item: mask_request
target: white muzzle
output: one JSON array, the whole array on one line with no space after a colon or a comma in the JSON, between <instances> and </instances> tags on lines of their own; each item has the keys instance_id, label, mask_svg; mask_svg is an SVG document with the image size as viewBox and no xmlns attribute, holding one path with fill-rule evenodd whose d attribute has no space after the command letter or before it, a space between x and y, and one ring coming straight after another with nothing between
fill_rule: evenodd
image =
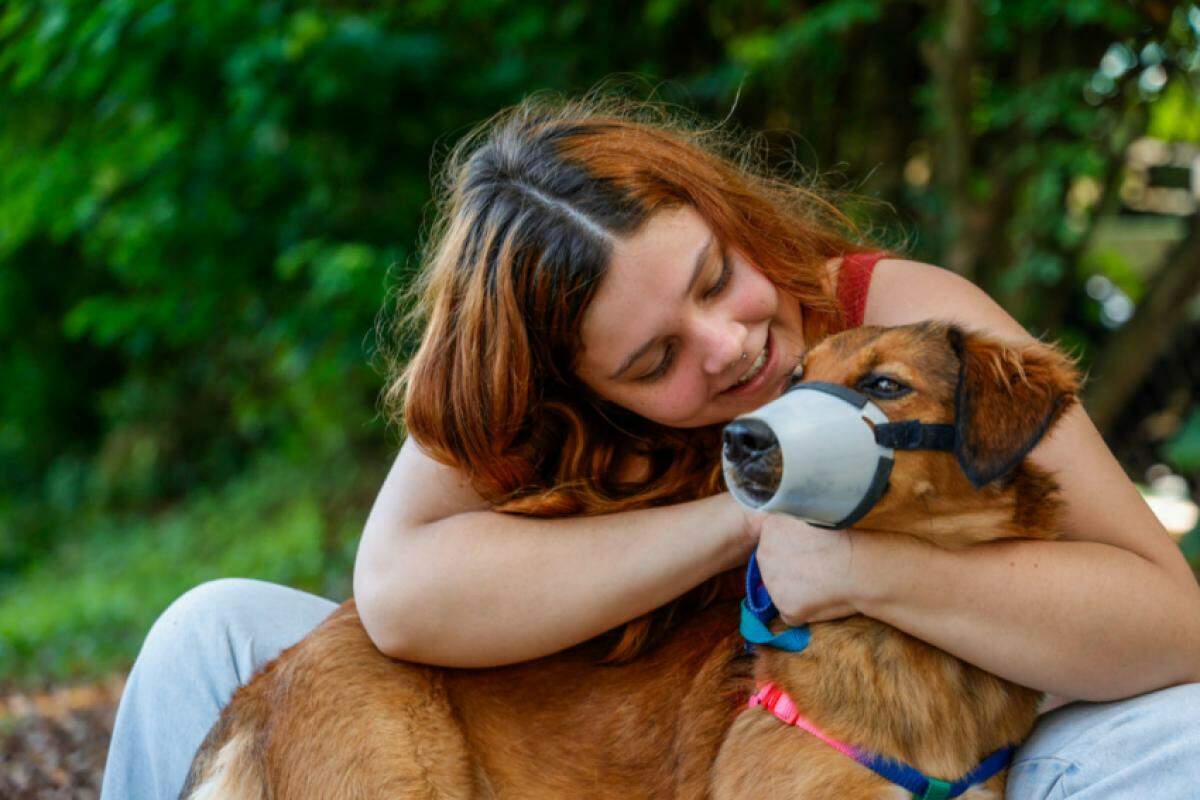
<instances>
[{"instance_id":1,"label":"white muzzle","mask_svg":"<svg viewBox=\"0 0 1200 800\"><path fill-rule=\"evenodd\" d=\"M750 509L789 514L821 527L846 528L867 513L885 491L893 460L893 448L877 444L874 426L889 423L883 411L862 394L836 384L812 382L797 384L779 398L753 412L734 419L724 431L723 468L727 484L736 500ZM783 468L770 471L779 481L763 480L761 466L764 460L774 461L776 448Z\"/></svg>"}]
</instances>

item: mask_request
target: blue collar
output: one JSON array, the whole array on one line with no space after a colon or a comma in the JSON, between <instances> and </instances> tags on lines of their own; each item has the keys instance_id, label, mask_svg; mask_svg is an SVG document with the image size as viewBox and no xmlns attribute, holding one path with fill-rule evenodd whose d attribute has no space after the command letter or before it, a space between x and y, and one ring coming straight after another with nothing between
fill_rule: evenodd
<instances>
[{"instance_id":1,"label":"blue collar","mask_svg":"<svg viewBox=\"0 0 1200 800\"><path fill-rule=\"evenodd\" d=\"M953 782L949 782L929 777L907 764L875 754L867 753L861 763L881 776L911 792L915 800L948 800L959 796L973 786L983 783L1008 767L1015 750L1013 746L1005 746L993 752L967 774Z\"/></svg>"}]
</instances>

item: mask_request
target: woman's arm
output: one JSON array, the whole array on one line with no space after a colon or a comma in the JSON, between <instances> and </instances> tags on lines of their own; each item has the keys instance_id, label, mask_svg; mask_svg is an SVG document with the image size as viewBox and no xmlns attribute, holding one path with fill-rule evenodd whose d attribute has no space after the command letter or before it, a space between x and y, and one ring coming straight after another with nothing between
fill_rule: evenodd
<instances>
[{"instance_id":1,"label":"woman's arm","mask_svg":"<svg viewBox=\"0 0 1200 800\"><path fill-rule=\"evenodd\" d=\"M1013 541L989 543L957 551L947 551L906 536L852 532L857 588L854 603L863 613L886 622L982 668L1020 684L1068 698L1095 701L1113 700L1176 684L1200 680L1200 601L1194 588L1181 586L1169 572L1137 555L1110 545L1083 541Z\"/></svg>"},{"instance_id":2,"label":"woman's arm","mask_svg":"<svg viewBox=\"0 0 1200 800\"><path fill-rule=\"evenodd\" d=\"M487 506L451 469L430 460L409 440L402 448L369 517L355 562L354 589L362 622L377 647L392 657L446 666L479 667L515 663L552 653L580 642L664 604L713 575L744 562L754 544L744 513L727 494L673 506L590 517L531 519L484 510Z\"/></svg>"},{"instance_id":3,"label":"woman's arm","mask_svg":"<svg viewBox=\"0 0 1200 800\"><path fill-rule=\"evenodd\" d=\"M1065 503L1061 541L994 543L957 552L947 552L905 537L847 533L841 569L825 569L824 598L793 599L792 611L852 606L999 675L1030 686L1077 699L1113 699L1200 678L1200 588L1179 551L1117 463L1084 411L1076 406L1029 456L1059 480ZM952 273L916 261L880 261L868 297L866 320L868 324L897 325L939 317L1018 342L1031 341L1027 333L979 289ZM804 535L787 540L800 548Z\"/></svg>"}]
</instances>

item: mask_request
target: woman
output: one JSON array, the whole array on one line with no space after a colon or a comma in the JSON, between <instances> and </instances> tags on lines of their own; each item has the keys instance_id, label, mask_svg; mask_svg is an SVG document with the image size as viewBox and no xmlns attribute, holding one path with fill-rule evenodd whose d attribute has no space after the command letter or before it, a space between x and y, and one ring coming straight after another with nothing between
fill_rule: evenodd
<instances>
[{"instance_id":1,"label":"woman","mask_svg":"<svg viewBox=\"0 0 1200 800\"><path fill-rule=\"evenodd\" d=\"M600 100L562 103L536 97L497 116L459 144L449 160L415 309L425 326L421 347L389 385L388 400L402 408L409 433L366 524L353 583L364 626L380 650L394 657L442 665L482 667L532 659L612 630L611 659L633 658L690 608L710 597L720 575L740 567L756 545L764 580L789 624L867 613L1010 680L1079 701L1045 715L1009 772L1012 797L1186 797L1200 778L1196 721L1182 709L1200 707L1200 592L1183 559L1078 407L1031 456L1058 475L1067 502L1062 541L1005 542L948 553L904 537L818 530L794 519L746 513L721 489L716 436L722 423L775 397L805 349L821 336L850 324L893 325L939 317L1017 341L1029 339L1022 328L972 284L933 266L870 254L841 213L815 194L754 170L731 143L667 119L655 106ZM228 580L202 585L177 600L152 628L122 698L105 780L105 797L174 797L182 784L192 753L230 695L257 667L303 636L334 607L329 601L259 582Z\"/></svg>"}]
</instances>

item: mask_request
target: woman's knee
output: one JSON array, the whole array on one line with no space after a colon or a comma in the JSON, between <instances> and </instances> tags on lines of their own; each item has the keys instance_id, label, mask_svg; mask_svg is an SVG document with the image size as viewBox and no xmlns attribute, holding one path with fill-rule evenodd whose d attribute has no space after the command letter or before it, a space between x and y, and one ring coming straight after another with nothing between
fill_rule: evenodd
<instances>
[{"instance_id":1,"label":"woman's knee","mask_svg":"<svg viewBox=\"0 0 1200 800\"><path fill-rule=\"evenodd\" d=\"M173 601L154 623L147 637L148 642L162 640L166 641L204 639L214 634L224 635L232 628L244 627L252 617L252 608L264 606L263 601L270 593L262 588L272 584L241 578L223 578L202 583L188 590Z\"/></svg>"},{"instance_id":2,"label":"woman's knee","mask_svg":"<svg viewBox=\"0 0 1200 800\"><path fill-rule=\"evenodd\" d=\"M203 668L214 669L214 662L223 670L235 670L239 682L245 682L260 664L300 639L336 607L331 601L287 587L258 580L239 578L222 578L200 584L180 595L158 618L149 631L138 659L140 663L151 661L178 665L201 662Z\"/></svg>"},{"instance_id":3,"label":"woman's knee","mask_svg":"<svg viewBox=\"0 0 1200 800\"><path fill-rule=\"evenodd\" d=\"M1164 798L1187 797L1200 781L1200 717L1194 713L1200 706L1200 684L1184 684L1109 703L1074 703L1043 716L1031 737L1018 752L1010 775L1010 792L1016 783L1039 786L1046 791L1012 792L1014 797L1082 798L1155 796Z\"/></svg>"}]
</instances>

